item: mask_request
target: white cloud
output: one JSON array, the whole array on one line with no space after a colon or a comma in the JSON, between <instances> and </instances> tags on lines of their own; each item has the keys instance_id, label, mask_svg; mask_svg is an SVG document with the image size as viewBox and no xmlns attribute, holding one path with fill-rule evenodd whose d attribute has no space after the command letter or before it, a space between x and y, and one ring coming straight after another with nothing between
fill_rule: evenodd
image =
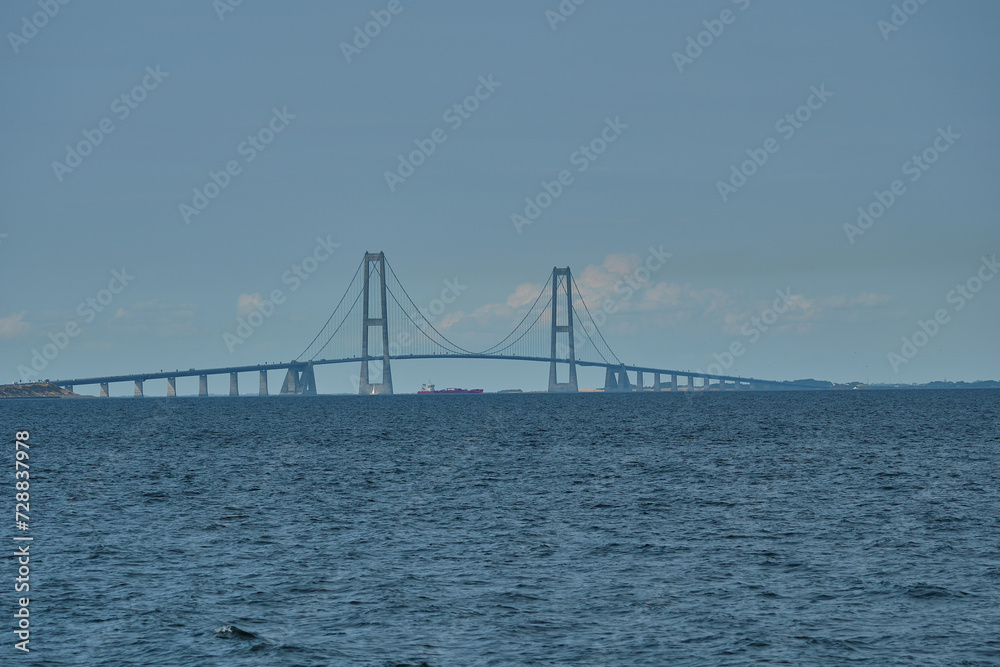
<instances>
[{"instance_id":1,"label":"white cloud","mask_svg":"<svg viewBox=\"0 0 1000 667\"><path fill-rule=\"evenodd\" d=\"M645 269L639 273L645 280L636 279L636 270L643 266L644 260L637 254L614 253L607 255L600 264L589 265L573 275L576 283L575 299L583 299L591 313L595 313L607 303L614 302L607 312L657 315L657 324L672 323L720 311L732 304L732 298L717 288L696 289L689 284L681 284L658 280L656 272L649 275ZM468 324L470 329L490 329L496 332L508 330L519 322L525 311L548 285L525 283L520 285L501 303L487 304L469 312L457 312L450 315L440 328L452 327L460 323ZM622 331L641 329L647 322L637 322L612 314L608 319L609 328ZM542 296L542 302L547 301L547 293Z\"/></svg>"},{"instance_id":2,"label":"white cloud","mask_svg":"<svg viewBox=\"0 0 1000 667\"><path fill-rule=\"evenodd\" d=\"M198 331L195 321L196 307L190 304L172 304L163 302L157 299L136 302L117 310L109 325L116 333L129 334L152 335L158 337L174 337L196 335Z\"/></svg>"},{"instance_id":3,"label":"white cloud","mask_svg":"<svg viewBox=\"0 0 1000 667\"><path fill-rule=\"evenodd\" d=\"M893 298L889 295L882 295L873 293L863 292L855 296L845 295L840 295L828 297L822 300L822 306L829 308L870 308L888 303Z\"/></svg>"},{"instance_id":4,"label":"white cloud","mask_svg":"<svg viewBox=\"0 0 1000 667\"><path fill-rule=\"evenodd\" d=\"M768 297L743 298L719 289L669 281L669 265L649 275L646 282L636 279L636 271L645 261L637 254L614 253L606 256L600 264L589 265L574 274L577 288L575 297L583 299L591 313L596 313L610 303L602 329L605 333L622 334L641 332L650 328L665 329L698 326L725 330L736 335L755 317L759 318L772 307L778 295L777 291ZM890 301L890 296L863 292L855 295L838 295L821 298L810 298L801 293L787 295L788 306L772 329L776 332L801 333L808 332L816 321L834 319L851 321L862 312L869 311ZM470 312L458 311L450 314L436 326L439 330L452 329L485 341L492 335L503 335L519 322L540 292L549 288L549 284L522 283L502 302L483 305ZM548 298L547 291L542 297L543 304ZM647 277L645 269L638 274Z\"/></svg>"},{"instance_id":5,"label":"white cloud","mask_svg":"<svg viewBox=\"0 0 1000 667\"><path fill-rule=\"evenodd\" d=\"M600 304L609 298L621 298L621 294L616 292L616 288L624 285L624 277L631 274L641 263L639 256L634 254L612 254L607 256L600 265L588 265L579 274L574 276L583 298L588 305Z\"/></svg>"},{"instance_id":6,"label":"white cloud","mask_svg":"<svg viewBox=\"0 0 1000 667\"><path fill-rule=\"evenodd\" d=\"M0 319L0 339L16 338L25 334L31 329L29 323L22 321L27 311L23 311Z\"/></svg>"},{"instance_id":7,"label":"white cloud","mask_svg":"<svg viewBox=\"0 0 1000 667\"><path fill-rule=\"evenodd\" d=\"M506 305L510 308L517 308L524 305L529 305L534 301L541 289L540 286L529 283L526 283L518 286L512 294L506 299Z\"/></svg>"},{"instance_id":8,"label":"white cloud","mask_svg":"<svg viewBox=\"0 0 1000 667\"><path fill-rule=\"evenodd\" d=\"M682 292L681 286L673 283L662 282L652 286L645 291L642 296L642 305L654 308L661 308L678 306L681 302Z\"/></svg>"},{"instance_id":9,"label":"white cloud","mask_svg":"<svg viewBox=\"0 0 1000 667\"><path fill-rule=\"evenodd\" d=\"M891 301L892 296L863 292L856 295L834 295L818 299L811 299L802 294L791 294L788 300L788 309L779 315L777 322L771 329L774 333L790 332L804 333L810 330L815 321L857 321L861 314ZM724 317L725 327L728 332L735 334L740 332L743 325L751 323L754 317L759 318L774 305L772 301L762 301L749 308L727 312Z\"/></svg>"},{"instance_id":10,"label":"white cloud","mask_svg":"<svg viewBox=\"0 0 1000 667\"><path fill-rule=\"evenodd\" d=\"M245 317L255 310L258 305L263 301L260 293L254 293L252 294L240 294L237 300L237 315Z\"/></svg>"}]
</instances>

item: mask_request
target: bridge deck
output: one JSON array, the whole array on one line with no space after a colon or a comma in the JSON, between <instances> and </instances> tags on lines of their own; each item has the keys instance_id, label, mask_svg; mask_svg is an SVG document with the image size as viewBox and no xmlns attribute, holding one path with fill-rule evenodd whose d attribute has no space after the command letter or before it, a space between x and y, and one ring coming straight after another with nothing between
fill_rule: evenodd
<instances>
[{"instance_id":1,"label":"bridge deck","mask_svg":"<svg viewBox=\"0 0 1000 667\"><path fill-rule=\"evenodd\" d=\"M292 361L266 364L167 371L60 380L52 381L58 386L69 386L141 381L171 378L278 370L297 369L301 370L307 366L307 362ZM599 367L638 372L715 380L729 382L810 389L815 387L790 382L666 369L642 366L609 364L600 362L576 360L575 365L587 367ZM528 356L502 356L475 354L413 354L390 356L390 361L444 358L463 359L485 359L550 363L552 358ZM382 361L382 356L358 357L323 359L311 362L314 366L367 361L371 362ZM568 363L568 360L557 359L556 363Z\"/></svg>"}]
</instances>

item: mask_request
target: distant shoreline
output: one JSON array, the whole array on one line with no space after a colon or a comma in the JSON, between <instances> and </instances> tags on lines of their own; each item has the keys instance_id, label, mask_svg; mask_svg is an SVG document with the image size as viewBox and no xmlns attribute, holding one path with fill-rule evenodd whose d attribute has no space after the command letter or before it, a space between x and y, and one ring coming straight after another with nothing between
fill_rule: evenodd
<instances>
[{"instance_id":1,"label":"distant shoreline","mask_svg":"<svg viewBox=\"0 0 1000 667\"><path fill-rule=\"evenodd\" d=\"M0 385L0 399L5 398L94 398L91 396L86 396L77 394L62 387L49 382L37 382L20 384Z\"/></svg>"}]
</instances>

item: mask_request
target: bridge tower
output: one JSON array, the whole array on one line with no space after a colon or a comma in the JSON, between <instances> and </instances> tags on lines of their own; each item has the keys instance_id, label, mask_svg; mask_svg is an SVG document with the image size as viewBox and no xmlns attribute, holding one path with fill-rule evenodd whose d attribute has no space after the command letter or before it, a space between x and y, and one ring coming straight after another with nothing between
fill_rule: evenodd
<instances>
[{"instance_id":1,"label":"bridge tower","mask_svg":"<svg viewBox=\"0 0 1000 667\"><path fill-rule=\"evenodd\" d=\"M387 308L386 266L384 253L366 253L364 261L363 306L362 357L359 387L359 395L393 394L389 354L389 337L387 317ZM371 383L369 377L368 349L370 332L372 328L380 328L382 356L381 369L381 382ZM371 279L373 270L378 274L378 289L379 305L375 307L379 317L370 317L371 289Z\"/></svg>"},{"instance_id":2,"label":"bridge tower","mask_svg":"<svg viewBox=\"0 0 1000 667\"><path fill-rule=\"evenodd\" d=\"M560 268L554 267L552 274L552 285L551 308L552 312L551 333L551 356L548 392L578 392L578 386L575 359L573 317L572 279L570 267ZM557 351L562 349L568 351L569 374L568 381L561 383L557 381ZM565 324L560 324L559 311L559 298L560 292L565 295ZM568 343L560 343L559 334L567 334Z\"/></svg>"}]
</instances>

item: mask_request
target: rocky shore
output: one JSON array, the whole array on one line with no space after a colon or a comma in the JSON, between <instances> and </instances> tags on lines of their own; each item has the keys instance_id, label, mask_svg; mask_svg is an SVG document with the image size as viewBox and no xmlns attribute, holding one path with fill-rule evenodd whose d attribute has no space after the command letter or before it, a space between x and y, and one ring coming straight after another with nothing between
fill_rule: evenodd
<instances>
[{"instance_id":1,"label":"rocky shore","mask_svg":"<svg viewBox=\"0 0 1000 667\"><path fill-rule=\"evenodd\" d=\"M0 385L0 398L87 398L57 385L47 382L38 382L36 383L29 383L5 385Z\"/></svg>"}]
</instances>

